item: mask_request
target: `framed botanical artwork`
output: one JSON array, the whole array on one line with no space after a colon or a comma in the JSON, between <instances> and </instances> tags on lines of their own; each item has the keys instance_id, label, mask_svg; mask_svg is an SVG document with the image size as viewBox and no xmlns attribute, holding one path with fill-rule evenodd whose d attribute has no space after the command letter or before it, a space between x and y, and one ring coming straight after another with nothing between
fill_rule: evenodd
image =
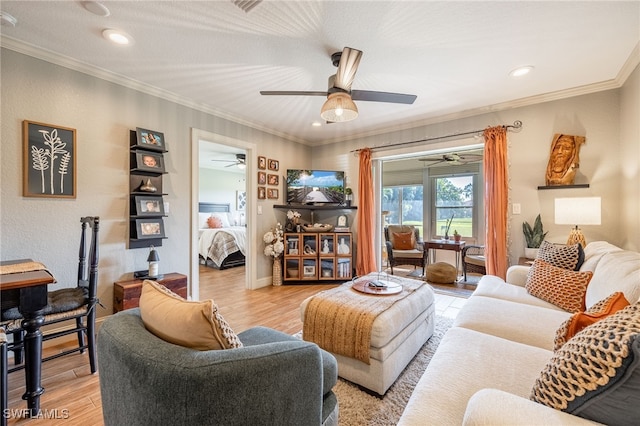
<instances>
[{"instance_id":1,"label":"framed botanical artwork","mask_svg":"<svg viewBox=\"0 0 640 426\"><path fill-rule=\"evenodd\" d=\"M247 203L246 191L238 191L240 190L236 191L236 200L237 204L236 206L236 210L241 211L247 210L246 209L246 201Z\"/></svg>"},{"instance_id":2,"label":"framed botanical artwork","mask_svg":"<svg viewBox=\"0 0 640 426\"><path fill-rule=\"evenodd\" d=\"M266 199L266 188L264 187L258 187L258 199Z\"/></svg>"},{"instance_id":3,"label":"framed botanical artwork","mask_svg":"<svg viewBox=\"0 0 640 426\"><path fill-rule=\"evenodd\" d=\"M272 199L278 199L279 197L279 190L277 189L271 188L267 188L267 198Z\"/></svg>"},{"instance_id":4,"label":"framed botanical artwork","mask_svg":"<svg viewBox=\"0 0 640 426\"><path fill-rule=\"evenodd\" d=\"M268 174L267 177L267 181L268 185L272 185L277 186L279 183L279 175L275 174Z\"/></svg>"},{"instance_id":5,"label":"framed botanical artwork","mask_svg":"<svg viewBox=\"0 0 640 426\"><path fill-rule=\"evenodd\" d=\"M279 169L279 161L278 161L274 159L269 159L268 162L268 169L274 171L278 171Z\"/></svg>"},{"instance_id":6,"label":"framed botanical artwork","mask_svg":"<svg viewBox=\"0 0 640 426\"><path fill-rule=\"evenodd\" d=\"M23 124L23 197L76 198L76 130L71 128L29 121L25 120Z\"/></svg>"},{"instance_id":7,"label":"framed botanical artwork","mask_svg":"<svg viewBox=\"0 0 640 426\"><path fill-rule=\"evenodd\" d=\"M136 219L136 223L137 239L163 238L165 237L164 224L162 218L146 218L142 219Z\"/></svg>"},{"instance_id":8,"label":"framed botanical artwork","mask_svg":"<svg viewBox=\"0 0 640 426\"><path fill-rule=\"evenodd\" d=\"M258 156L258 160L257 165L258 169L262 169L263 170L267 168L267 161L266 157L262 156Z\"/></svg>"},{"instance_id":9,"label":"framed botanical artwork","mask_svg":"<svg viewBox=\"0 0 640 426\"><path fill-rule=\"evenodd\" d=\"M140 196L134 196L135 204L135 216L159 216L165 214L164 209L164 205L162 197Z\"/></svg>"},{"instance_id":10,"label":"framed botanical artwork","mask_svg":"<svg viewBox=\"0 0 640 426\"><path fill-rule=\"evenodd\" d=\"M133 146L136 148L141 148L156 151L164 152L166 149L164 137L163 133L151 130L136 127L136 145Z\"/></svg>"},{"instance_id":11,"label":"framed botanical artwork","mask_svg":"<svg viewBox=\"0 0 640 426\"><path fill-rule=\"evenodd\" d=\"M165 168L162 153L158 153L139 150L135 151L136 161L136 169L141 171L145 171L161 173L165 173Z\"/></svg>"},{"instance_id":12,"label":"framed botanical artwork","mask_svg":"<svg viewBox=\"0 0 640 426\"><path fill-rule=\"evenodd\" d=\"M258 179L258 185L266 185L267 180L266 173L264 172L259 171L257 175Z\"/></svg>"}]
</instances>

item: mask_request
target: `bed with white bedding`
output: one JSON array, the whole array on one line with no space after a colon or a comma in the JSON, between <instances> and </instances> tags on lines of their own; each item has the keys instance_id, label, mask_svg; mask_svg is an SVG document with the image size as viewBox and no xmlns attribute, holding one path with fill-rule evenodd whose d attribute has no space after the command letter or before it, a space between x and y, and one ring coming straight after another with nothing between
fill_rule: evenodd
<instances>
[{"instance_id":1,"label":"bed with white bedding","mask_svg":"<svg viewBox=\"0 0 640 426\"><path fill-rule=\"evenodd\" d=\"M198 247L200 263L212 267L219 269L225 269L238 266L245 265L246 243L246 227L236 225L232 216L229 212L230 208L229 204L211 203L199 203L199 238ZM209 228L208 219L213 216L217 218L217 222L221 227Z\"/></svg>"}]
</instances>

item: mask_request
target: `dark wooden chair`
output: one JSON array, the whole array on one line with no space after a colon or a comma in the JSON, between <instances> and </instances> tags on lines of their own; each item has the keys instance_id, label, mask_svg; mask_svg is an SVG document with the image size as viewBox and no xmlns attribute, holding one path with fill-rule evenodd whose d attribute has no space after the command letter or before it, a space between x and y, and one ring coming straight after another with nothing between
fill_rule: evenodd
<instances>
[{"instance_id":1,"label":"dark wooden chair","mask_svg":"<svg viewBox=\"0 0 640 426\"><path fill-rule=\"evenodd\" d=\"M468 245L463 248L462 253L462 262L464 278L465 282L467 279L467 273L478 273L484 275L486 274L486 268L484 252L484 246L472 245Z\"/></svg>"},{"instance_id":2,"label":"dark wooden chair","mask_svg":"<svg viewBox=\"0 0 640 426\"><path fill-rule=\"evenodd\" d=\"M400 265L411 265L423 268L423 274L427 261L427 252L424 250L422 241L419 234L419 229L410 225L389 225L384 228L385 242L389 264L393 276L393 267ZM411 231L414 235L415 243L411 249L399 249L395 243L394 234L405 234Z\"/></svg>"},{"instance_id":3,"label":"dark wooden chair","mask_svg":"<svg viewBox=\"0 0 640 426\"><path fill-rule=\"evenodd\" d=\"M98 268L99 252L99 217L82 217L81 222L81 233L78 269L78 278L76 287L59 289L48 293L48 304L44 311L44 321L43 326L71 321L75 321L75 327L49 333L43 333L43 341L49 340L76 333L78 340L78 346L42 359L43 362L77 352L83 353L88 350L91 374L97 372L96 353L96 332L95 328L97 297ZM20 324L22 318L17 306L2 312L2 320L7 332L11 332L13 336L13 342L8 347L14 354L15 366L8 371L12 372L24 368L22 361L23 339L25 333ZM90 239L88 251L86 242Z\"/></svg>"}]
</instances>

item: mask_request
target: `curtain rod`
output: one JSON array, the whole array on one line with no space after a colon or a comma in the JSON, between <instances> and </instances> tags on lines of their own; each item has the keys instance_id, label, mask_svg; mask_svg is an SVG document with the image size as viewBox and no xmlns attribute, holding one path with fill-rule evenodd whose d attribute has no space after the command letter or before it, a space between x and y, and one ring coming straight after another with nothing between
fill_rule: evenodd
<instances>
[{"instance_id":1,"label":"curtain rod","mask_svg":"<svg viewBox=\"0 0 640 426\"><path fill-rule=\"evenodd\" d=\"M379 149L385 149L393 147L400 146L443 139L454 137L470 135L485 131L482 129L479 130L471 131L429 138L412 141L389 144L371 148L372 152ZM511 125L503 125L503 127L508 130L511 129L517 131L521 129L523 124L521 120L517 120ZM358 152L365 148L361 148L354 150L349 152Z\"/></svg>"}]
</instances>

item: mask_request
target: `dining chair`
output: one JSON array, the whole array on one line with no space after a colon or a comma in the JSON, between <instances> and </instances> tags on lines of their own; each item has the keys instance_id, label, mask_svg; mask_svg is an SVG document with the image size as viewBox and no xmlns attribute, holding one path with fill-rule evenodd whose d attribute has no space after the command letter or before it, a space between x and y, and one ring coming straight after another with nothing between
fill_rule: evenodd
<instances>
[{"instance_id":1,"label":"dining chair","mask_svg":"<svg viewBox=\"0 0 640 426\"><path fill-rule=\"evenodd\" d=\"M95 216L81 217L81 233L79 255L77 283L75 287L59 289L48 293L48 303L44 310L44 321L43 326L71 321L75 321L75 327L58 331L43 332L43 342L49 340L77 333L78 346L41 359L44 362L77 352L83 353L88 350L91 374L97 372L96 356L95 331L96 307L99 303L97 296L98 268L99 254L99 217ZM8 349L14 352L15 366L8 371L12 372L24 368L22 361L23 339L25 331L20 325L21 315L17 307L2 312L3 325L10 325L7 331L13 334L13 343L9 344ZM87 251L87 239L91 240Z\"/></svg>"}]
</instances>

